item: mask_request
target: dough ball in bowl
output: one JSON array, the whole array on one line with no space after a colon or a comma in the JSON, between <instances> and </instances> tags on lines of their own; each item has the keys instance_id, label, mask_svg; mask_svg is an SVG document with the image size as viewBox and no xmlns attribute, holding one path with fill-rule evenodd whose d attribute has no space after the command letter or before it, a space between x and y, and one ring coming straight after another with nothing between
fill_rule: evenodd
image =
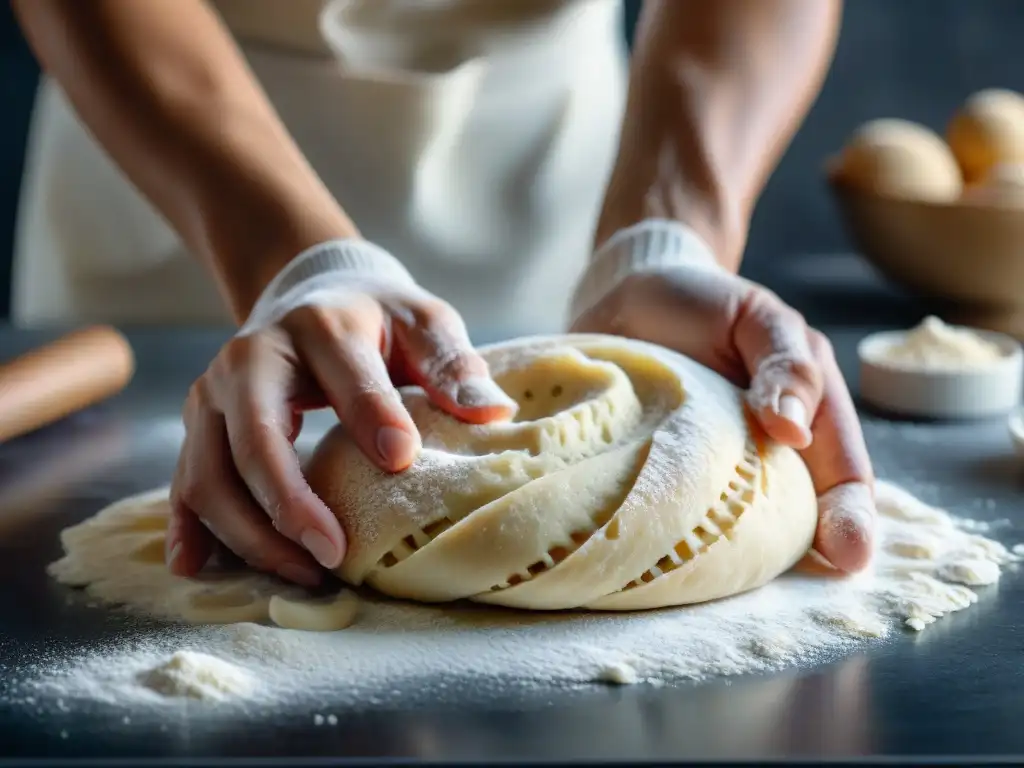
<instances>
[{"instance_id":1,"label":"dough ball in bowl","mask_svg":"<svg viewBox=\"0 0 1024 768\"><path fill-rule=\"evenodd\" d=\"M836 174L837 179L853 188L889 197L936 202L956 201L962 190L962 178L955 157L940 136L924 126L901 119L878 119L865 124L854 133L842 152Z\"/></svg>"},{"instance_id":2,"label":"dough ball in bowl","mask_svg":"<svg viewBox=\"0 0 1024 768\"><path fill-rule=\"evenodd\" d=\"M985 205L1018 206L1024 207L1024 163L1001 163L991 167L986 175L980 181L965 188L963 198L965 202Z\"/></svg>"},{"instance_id":3,"label":"dough ball in bowl","mask_svg":"<svg viewBox=\"0 0 1024 768\"><path fill-rule=\"evenodd\" d=\"M1024 163L1024 96L1012 91L1003 89L986 89L970 96L952 119L947 129L947 140L962 170L963 176L967 183L977 183L986 177L994 166L999 164Z\"/></svg>"},{"instance_id":4,"label":"dough ball in bowl","mask_svg":"<svg viewBox=\"0 0 1024 768\"><path fill-rule=\"evenodd\" d=\"M395 475L375 469L340 425L324 437L305 468L310 485L340 519L349 537L349 552L338 574L350 584L366 584L390 596L436 603L461 599L535 610L577 609L634 610L707 601L759 587L793 566L810 548L817 522L817 501L806 467L796 452L770 442L747 415L741 391L713 372L683 356L646 343L607 336L571 335L520 339L481 349L498 384L521 405L513 421L486 425L467 425L435 409L417 387L403 390L401 395L423 438L423 452L410 469Z\"/></svg>"}]
</instances>

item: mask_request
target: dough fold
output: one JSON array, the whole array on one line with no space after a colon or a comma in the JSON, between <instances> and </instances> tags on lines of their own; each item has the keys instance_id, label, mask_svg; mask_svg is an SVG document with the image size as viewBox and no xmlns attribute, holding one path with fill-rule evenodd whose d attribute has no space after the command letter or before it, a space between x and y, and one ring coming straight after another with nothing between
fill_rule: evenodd
<instances>
[{"instance_id":1,"label":"dough fold","mask_svg":"<svg viewBox=\"0 0 1024 768\"><path fill-rule=\"evenodd\" d=\"M695 603L728 596L759 587L794 565L810 547L816 526L817 502L806 467L794 450L771 443L747 415L741 391L712 371L679 354L642 342L606 336L569 335L521 339L481 349L496 381L521 407L511 422L483 425L464 424L433 407L419 388L405 388L401 395L423 438L423 453L408 471L392 476L372 466L341 425L326 434L305 468L311 486L340 519L349 537L349 552L337 575L352 585L366 584L391 596L432 603L462 599L533 610L588 609L622 611Z\"/></svg>"}]
</instances>

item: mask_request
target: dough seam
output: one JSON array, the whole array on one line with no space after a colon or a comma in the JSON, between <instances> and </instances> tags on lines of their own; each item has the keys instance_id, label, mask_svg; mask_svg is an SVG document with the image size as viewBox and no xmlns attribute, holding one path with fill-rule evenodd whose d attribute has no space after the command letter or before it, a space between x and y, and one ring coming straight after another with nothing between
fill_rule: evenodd
<instances>
[{"instance_id":1,"label":"dough seam","mask_svg":"<svg viewBox=\"0 0 1024 768\"><path fill-rule=\"evenodd\" d=\"M736 465L736 473L717 503L709 509L705 516L653 566L621 588L620 592L644 586L692 561L723 538L730 539L733 531L743 514L754 506L756 499L758 480L764 480L763 458L755 440L747 440L742 460Z\"/></svg>"}]
</instances>

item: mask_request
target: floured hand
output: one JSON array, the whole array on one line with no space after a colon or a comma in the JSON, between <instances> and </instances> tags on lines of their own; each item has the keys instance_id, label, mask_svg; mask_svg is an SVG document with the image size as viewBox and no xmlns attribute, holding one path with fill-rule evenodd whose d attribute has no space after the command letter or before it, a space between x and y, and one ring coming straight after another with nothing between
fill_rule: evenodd
<instances>
[{"instance_id":1,"label":"floured hand","mask_svg":"<svg viewBox=\"0 0 1024 768\"><path fill-rule=\"evenodd\" d=\"M610 333L649 341L678 351L719 372L739 386L748 387L748 403L766 432L775 440L800 450L811 474L819 500L819 525L814 548L840 570L857 571L866 566L871 556L875 514L872 469L856 410L826 336L808 327L802 316L766 289L718 267L706 245L681 224L657 221L621 231L597 254L575 297L573 332Z\"/></svg>"},{"instance_id":2,"label":"floured hand","mask_svg":"<svg viewBox=\"0 0 1024 768\"><path fill-rule=\"evenodd\" d=\"M171 489L172 517L166 539L168 567L177 575L192 576L208 561L217 540L254 568L306 586L319 584L326 568L336 569L346 554L346 539L338 520L308 486L293 447L301 427L303 410L331 406L369 460L386 472L399 472L411 466L420 449L420 436L395 387L411 383L424 388L434 405L462 420L479 423L512 416L516 405L492 382L485 362L472 348L462 319L449 305L420 288L393 257L366 242L349 240L325 244L298 256L267 289L238 336L227 343L189 393L184 410L186 436Z\"/></svg>"}]
</instances>

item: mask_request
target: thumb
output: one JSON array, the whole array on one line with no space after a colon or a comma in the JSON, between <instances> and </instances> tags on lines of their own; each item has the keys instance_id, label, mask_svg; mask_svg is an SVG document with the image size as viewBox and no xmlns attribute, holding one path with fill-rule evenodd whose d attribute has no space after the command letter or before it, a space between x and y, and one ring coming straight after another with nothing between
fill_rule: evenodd
<instances>
[{"instance_id":1,"label":"thumb","mask_svg":"<svg viewBox=\"0 0 1024 768\"><path fill-rule=\"evenodd\" d=\"M802 316L771 293L759 288L752 290L739 312L734 327L734 343L751 380L747 401L758 421L772 439L797 449L806 449L812 442L811 424L822 400L823 376L809 340L809 330Z\"/></svg>"}]
</instances>

